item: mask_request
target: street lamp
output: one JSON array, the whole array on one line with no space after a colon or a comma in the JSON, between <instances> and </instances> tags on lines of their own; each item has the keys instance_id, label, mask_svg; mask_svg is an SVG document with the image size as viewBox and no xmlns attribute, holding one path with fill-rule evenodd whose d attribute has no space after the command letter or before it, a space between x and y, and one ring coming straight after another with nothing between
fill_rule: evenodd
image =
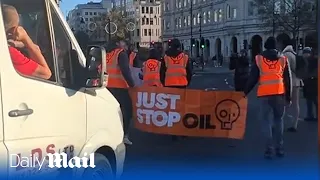
<instances>
[{"instance_id":1,"label":"street lamp","mask_svg":"<svg viewBox=\"0 0 320 180\"><path fill-rule=\"evenodd\" d=\"M192 59L193 53L193 42L194 44L193 39L193 19L194 21L193 14L193 1L190 1L191 5L190 3L190 55Z\"/></svg>"},{"instance_id":2,"label":"street lamp","mask_svg":"<svg viewBox=\"0 0 320 180\"><path fill-rule=\"evenodd\" d=\"M204 70L204 66L203 51L204 47L202 47L202 40L203 42L202 38L203 40L202 35L202 17L203 19L202 14L202 8L200 11L199 21L200 19L199 29L200 43L201 52L200 59L202 66L202 70Z\"/></svg>"}]
</instances>

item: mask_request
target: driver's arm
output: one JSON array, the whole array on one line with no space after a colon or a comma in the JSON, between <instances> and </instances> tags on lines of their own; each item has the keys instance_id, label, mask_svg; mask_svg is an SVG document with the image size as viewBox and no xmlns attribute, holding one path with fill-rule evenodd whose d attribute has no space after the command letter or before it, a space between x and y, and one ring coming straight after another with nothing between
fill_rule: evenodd
<instances>
[{"instance_id":1,"label":"driver's arm","mask_svg":"<svg viewBox=\"0 0 320 180\"><path fill-rule=\"evenodd\" d=\"M50 78L52 74L50 69L44 57L41 52L40 48L35 44L33 43L31 39L30 39L24 43L27 49L29 55L31 59L38 63L38 66L32 75L32 76L44 79L48 79Z\"/></svg>"}]
</instances>

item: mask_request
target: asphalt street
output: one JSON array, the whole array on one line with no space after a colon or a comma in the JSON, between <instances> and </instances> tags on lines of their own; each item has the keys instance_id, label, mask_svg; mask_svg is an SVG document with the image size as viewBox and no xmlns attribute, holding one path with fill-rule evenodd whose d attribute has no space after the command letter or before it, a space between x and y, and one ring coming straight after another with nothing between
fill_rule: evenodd
<instances>
[{"instance_id":1,"label":"asphalt street","mask_svg":"<svg viewBox=\"0 0 320 180\"><path fill-rule=\"evenodd\" d=\"M317 130L317 123L300 121L299 123L298 132L294 133L285 132L285 146L286 154L284 158L280 159L267 160L263 159L264 143L260 130L260 121L258 118L259 109L258 105L259 101L255 96L255 91L249 95L249 102L246 133L244 140L239 140L208 138L196 138L190 137L176 141L172 141L170 136L147 133L132 128L131 138L133 145L127 147L127 154L123 178L136 176L142 178L146 172L159 177L165 174L186 175L194 176L209 174L214 177L214 173L224 173L225 178L234 176L233 172L240 173L239 177L261 172L267 175L280 171L284 176L287 173L299 179L305 179L306 175L310 175L309 179L318 179L316 172L318 169L317 165L318 161ZM198 89L233 90L233 74L225 68L210 68L202 72L197 72L193 77L190 88ZM303 99L300 106L301 108L301 117L304 118L306 109ZM290 121L290 117L286 117L286 125Z\"/></svg>"}]
</instances>

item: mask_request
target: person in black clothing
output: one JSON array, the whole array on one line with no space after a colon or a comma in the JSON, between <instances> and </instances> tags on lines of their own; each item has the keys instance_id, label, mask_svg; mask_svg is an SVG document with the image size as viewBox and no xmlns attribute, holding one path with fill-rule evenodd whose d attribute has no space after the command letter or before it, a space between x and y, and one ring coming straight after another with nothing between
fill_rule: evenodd
<instances>
[{"instance_id":1,"label":"person in black clothing","mask_svg":"<svg viewBox=\"0 0 320 180\"><path fill-rule=\"evenodd\" d=\"M317 121L318 119L318 61L312 53L312 52L311 48L307 47L303 49L303 57L305 61L306 65L307 72L306 76L303 80L304 84L303 90L303 94L306 100L307 112L307 117L304 119L307 121ZM315 106L316 116L314 116L314 108Z\"/></svg>"},{"instance_id":2,"label":"person in black clothing","mask_svg":"<svg viewBox=\"0 0 320 180\"><path fill-rule=\"evenodd\" d=\"M265 158L269 159L273 157L274 153L274 145L276 145L276 150L275 152L277 156L282 157L284 156L283 142L284 124L283 118L285 111L286 101L290 106L292 97L292 84L291 73L290 68L288 60L282 72L282 75L285 92L282 94L275 94L262 96L258 96L260 103L260 121L262 121L262 131L264 135L266 142L266 149L264 154ZM279 52L276 49L276 41L274 37L269 37L266 41L264 45L266 50L262 52L262 56L267 60L273 62L278 63L281 56ZM260 73L260 69L255 60L252 65L250 75L244 91L246 97L256 84L260 82L260 77L262 76ZM273 119L269 119L269 115L272 111Z\"/></svg>"},{"instance_id":3,"label":"person in black clothing","mask_svg":"<svg viewBox=\"0 0 320 180\"><path fill-rule=\"evenodd\" d=\"M244 87L248 79L249 73L249 58L248 58L246 50L241 50L239 58L238 56L235 52L232 57L230 59L229 69L231 70L235 70L234 76L234 80L235 90L238 91L243 91L244 89Z\"/></svg>"},{"instance_id":4,"label":"person in black clothing","mask_svg":"<svg viewBox=\"0 0 320 180\"><path fill-rule=\"evenodd\" d=\"M123 142L128 145L132 145L132 143L129 139L129 132L132 116L132 103L131 98L129 94L129 89L123 88L118 88L108 87L107 89L110 91L117 100L119 102L120 106L123 116L123 123L124 137ZM136 86L131 72L129 58L127 52L124 50L119 54L118 59L118 65L123 76L130 88L131 88ZM120 48L125 49L126 47L126 43L123 38L115 37L113 41L110 41L106 48L107 53L109 53L116 49L116 48Z\"/></svg>"}]
</instances>

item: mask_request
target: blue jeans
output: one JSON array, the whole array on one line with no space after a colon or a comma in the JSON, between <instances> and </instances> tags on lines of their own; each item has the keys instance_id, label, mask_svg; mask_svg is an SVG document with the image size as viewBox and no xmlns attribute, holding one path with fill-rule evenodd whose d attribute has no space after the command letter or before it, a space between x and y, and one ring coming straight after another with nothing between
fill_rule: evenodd
<instances>
[{"instance_id":1,"label":"blue jeans","mask_svg":"<svg viewBox=\"0 0 320 180\"><path fill-rule=\"evenodd\" d=\"M260 103L260 119L262 122L262 130L263 134L266 139L266 144L267 148L273 148L274 144L274 140L277 147L278 148L282 147L283 145L284 123L283 119L285 112L285 103L284 96L282 95L276 95L272 96L269 96L259 97ZM270 119L270 117L270 111L274 118Z\"/></svg>"}]
</instances>

